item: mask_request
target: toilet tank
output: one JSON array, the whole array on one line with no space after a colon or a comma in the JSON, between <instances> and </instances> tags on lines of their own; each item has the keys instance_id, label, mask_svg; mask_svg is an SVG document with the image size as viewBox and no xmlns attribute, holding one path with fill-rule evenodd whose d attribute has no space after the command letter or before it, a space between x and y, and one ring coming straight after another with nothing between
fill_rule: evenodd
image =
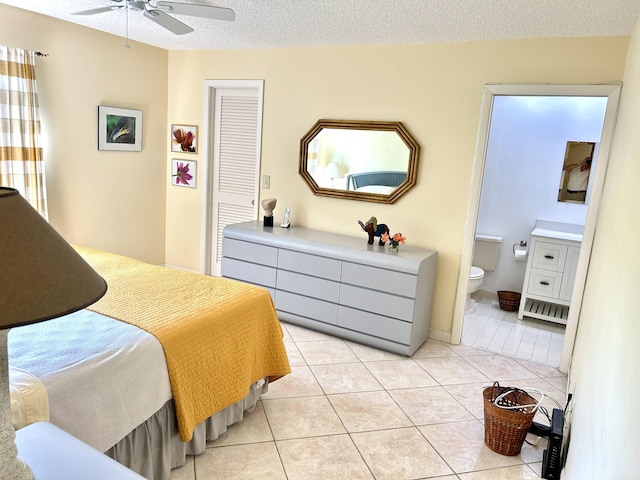
<instances>
[{"instance_id":1,"label":"toilet tank","mask_svg":"<svg viewBox=\"0 0 640 480\"><path fill-rule=\"evenodd\" d=\"M499 236L483 234L476 234L475 241L472 264L486 271L494 271L496 267L500 248L503 238Z\"/></svg>"}]
</instances>

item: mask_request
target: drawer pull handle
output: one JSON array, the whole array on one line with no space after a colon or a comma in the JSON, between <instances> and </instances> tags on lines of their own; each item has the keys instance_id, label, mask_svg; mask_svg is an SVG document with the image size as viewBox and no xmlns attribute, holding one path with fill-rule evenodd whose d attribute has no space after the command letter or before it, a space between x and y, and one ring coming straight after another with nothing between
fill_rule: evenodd
<instances>
[{"instance_id":1,"label":"drawer pull handle","mask_svg":"<svg viewBox=\"0 0 640 480\"><path fill-rule=\"evenodd\" d=\"M543 285L548 286L549 284L549 282L545 281L541 281L540 284Z\"/></svg>"},{"instance_id":2,"label":"drawer pull handle","mask_svg":"<svg viewBox=\"0 0 640 480\"><path fill-rule=\"evenodd\" d=\"M545 255L544 257L547 259L554 259L554 256L552 255Z\"/></svg>"}]
</instances>

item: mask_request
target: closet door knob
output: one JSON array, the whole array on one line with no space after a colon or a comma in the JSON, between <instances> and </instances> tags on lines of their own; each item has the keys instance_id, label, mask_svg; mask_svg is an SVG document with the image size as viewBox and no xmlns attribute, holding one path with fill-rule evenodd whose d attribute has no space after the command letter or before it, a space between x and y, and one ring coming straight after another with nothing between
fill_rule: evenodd
<instances>
[{"instance_id":1,"label":"closet door knob","mask_svg":"<svg viewBox=\"0 0 640 480\"><path fill-rule=\"evenodd\" d=\"M554 259L554 256L552 255L545 255L545 258L548 259Z\"/></svg>"},{"instance_id":2,"label":"closet door knob","mask_svg":"<svg viewBox=\"0 0 640 480\"><path fill-rule=\"evenodd\" d=\"M549 284L549 282L543 281L541 281L540 284L543 285L548 286Z\"/></svg>"}]
</instances>

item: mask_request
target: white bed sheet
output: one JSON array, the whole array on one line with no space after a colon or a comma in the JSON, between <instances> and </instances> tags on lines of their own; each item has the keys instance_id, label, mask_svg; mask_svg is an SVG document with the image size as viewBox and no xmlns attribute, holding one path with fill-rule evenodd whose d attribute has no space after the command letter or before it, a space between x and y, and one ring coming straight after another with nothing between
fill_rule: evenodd
<instances>
[{"instance_id":1,"label":"white bed sheet","mask_svg":"<svg viewBox=\"0 0 640 480\"><path fill-rule=\"evenodd\" d=\"M86 310L48 321L11 329L8 338L9 363L36 376L46 388L49 398L50 421L69 433L102 452L107 450L160 409L172 396L164 353L161 344L150 334L129 324Z\"/></svg>"}]
</instances>

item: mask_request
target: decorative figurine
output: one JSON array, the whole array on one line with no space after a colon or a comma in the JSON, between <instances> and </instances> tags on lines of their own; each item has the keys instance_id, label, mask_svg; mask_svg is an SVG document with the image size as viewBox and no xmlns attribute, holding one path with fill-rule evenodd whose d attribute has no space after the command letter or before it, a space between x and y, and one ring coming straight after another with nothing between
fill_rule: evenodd
<instances>
[{"instance_id":1,"label":"decorative figurine","mask_svg":"<svg viewBox=\"0 0 640 480\"><path fill-rule=\"evenodd\" d=\"M378 224L376 217L372 217L365 223L359 220L358 219L358 223L364 231L368 233L368 244L373 244L374 240L374 237L380 237L379 245L384 245L385 243L382 238L383 233L388 235L389 231L388 225L384 224Z\"/></svg>"},{"instance_id":2,"label":"decorative figurine","mask_svg":"<svg viewBox=\"0 0 640 480\"><path fill-rule=\"evenodd\" d=\"M262 208L264 209L264 226L269 227L273 227L273 211L276 205L277 199L275 198L269 198L261 201Z\"/></svg>"}]
</instances>

